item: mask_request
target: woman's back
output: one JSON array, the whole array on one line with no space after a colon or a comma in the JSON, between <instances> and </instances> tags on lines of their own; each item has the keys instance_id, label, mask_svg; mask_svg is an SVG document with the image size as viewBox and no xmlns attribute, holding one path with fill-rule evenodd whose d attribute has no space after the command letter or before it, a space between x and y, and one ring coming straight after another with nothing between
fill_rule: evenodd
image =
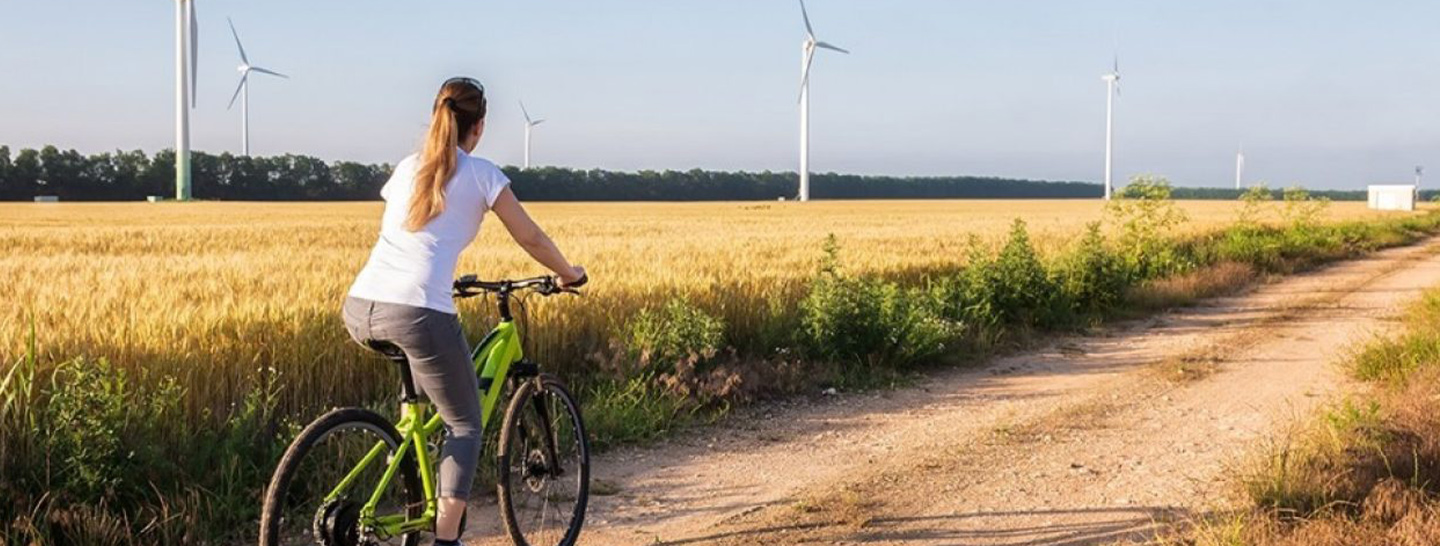
<instances>
[{"instance_id":1,"label":"woman's back","mask_svg":"<svg viewBox=\"0 0 1440 546\"><path fill-rule=\"evenodd\" d=\"M457 148L458 160L455 173L446 184L444 210L418 230L412 231L404 227L415 186L418 156L413 155L401 161L380 193L386 204L379 237L367 263L350 289L349 295L374 301L422 307L448 313L455 313L451 290L459 255L478 233L483 217L510 181L491 161L468 155Z\"/></svg>"}]
</instances>

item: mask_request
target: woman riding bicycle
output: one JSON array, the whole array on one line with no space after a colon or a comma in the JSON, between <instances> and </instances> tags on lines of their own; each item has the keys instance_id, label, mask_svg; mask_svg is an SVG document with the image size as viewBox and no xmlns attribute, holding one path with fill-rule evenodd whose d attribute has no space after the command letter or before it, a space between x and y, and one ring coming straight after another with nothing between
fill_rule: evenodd
<instances>
[{"instance_id":1,"label":"woman riding bicycle","mask_svg":"<svg viewBox=\"0 0 1440 546\"><path fill-rule=\"evenodd\" d=\"M482 429L478 381L452 298L452 285L460 252L475 239L486 211L494 211L513 238L534 259L557 274L561 287L584 284L585 269L571 264L516 199L503 172L491 162L471 155L484 133L487 102L482 84L470 78L452 78L443 84L434 102L431 121L422 151L401 161L381 191L385 204L379 237L367 262L350 289L342 311L349 334L362 345L391 344L406 353L417 389L427 396L442 417L447 433L440 456L436 545L458 544L460 525L481 451Z\"/></svg>"}]
</instances>

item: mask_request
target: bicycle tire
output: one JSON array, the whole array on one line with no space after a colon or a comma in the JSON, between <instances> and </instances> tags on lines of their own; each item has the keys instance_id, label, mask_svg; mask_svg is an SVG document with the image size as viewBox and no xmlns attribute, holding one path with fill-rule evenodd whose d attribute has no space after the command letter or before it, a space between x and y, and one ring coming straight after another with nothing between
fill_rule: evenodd
<instances>
[{"instance_id":1,"label":"bicycle tire","mask_svg":"<svg viewBox=\"0 0 1440 546\"><path fill-rule=\"evenodd\" d=\"M574 546L583 526L588 501L590 474L589 446L578 404L573 396L559 379L545 373L536 378L525 382L516 390L507 407L504 418L497 451L497 468L499 472L497 486L502 520L513 542L518 546ZM541 393L553 396L566 413L574 437L578 458L578 490L566 530L556 543L537 543L527 537L518 520L515 508L515 494L526 488L522 480L518 483L512 469L512 449L517 441L521 441L519 427L536 396Z\"/></svg>"},{"instance_id":2,"label":"bicycle tire","mask_svg":"<svg viewBox=\"0 0 1440 546\"><path fill-rule=\"evenodd\" d=\"M349 426L357 426L381 436L393 449L402 442L399 433L390 421L370 410L352 407L334 409L311 422L292 442L281 459L266 489L260 525L260 546L282 546L281 525L284 505L289 490L306 457L317 443L333 432ZM402 461L399 470L400 484L406 505L410 507L407 516L415 518L423 516L425 504L424 494L414 453L410 450ZM415 532L403 537L400 543L404 546L419 546L422 532Z\"/></svg>"}]
</instances>

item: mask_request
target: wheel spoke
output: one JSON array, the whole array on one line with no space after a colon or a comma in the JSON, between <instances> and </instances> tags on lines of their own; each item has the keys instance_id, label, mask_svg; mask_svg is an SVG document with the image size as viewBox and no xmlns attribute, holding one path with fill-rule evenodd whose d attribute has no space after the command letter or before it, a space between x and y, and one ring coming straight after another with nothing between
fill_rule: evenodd
<instances>
[{"instance_id":1,"label":"wheel spoke","mask_svg":"<svg viewBox=\"0 0 1440 546\"><path fill-rule=\"evenodd\" d=\"M540 389L524 391L527 400L514 400L511 408L519 413L507 416L505 452L510 459L501 499L507 522L516 539L532 546L557 546L571 544L581 522L584 506L585 482L588 477L588 463L577 410L572 399L553 383L545 382Z\"/></svg>"},{"instance_id":2,"label":"wheel spoke","mask_svg":"<svg viewBox=\"0 0 1440 546\"><path fill-rule=\"evenodd\" d=\"M286 489L267 493L263 528L269 531L262 538L262 544L317 544L322 537L344 537L334 542L345 543L363 539L366 534L360 511L375 491L399 443L389 423L379 416L364 410L346 409L327 414L305 429L297 439L276 471L277 479L283 474ZM413 464L402 469L379 495L374 516L398 520L421 516L424 503ZM374 544L412 545L418 537L399 536L372 540ZM347 487L336 487L348 477Z\"/></svg>"}]
</instances>

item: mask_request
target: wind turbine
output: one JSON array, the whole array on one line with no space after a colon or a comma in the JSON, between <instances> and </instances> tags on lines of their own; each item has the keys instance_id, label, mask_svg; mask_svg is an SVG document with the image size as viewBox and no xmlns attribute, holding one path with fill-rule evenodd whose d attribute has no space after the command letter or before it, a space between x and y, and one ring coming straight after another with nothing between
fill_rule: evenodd
<instances>
[{"instance_id":1,"label":"wind turbine","mask_svg":"<svg viewBox=\"0 0 1440 546\"><path fill-rule=\"evenodd\" d=\"M802 69L799 100L800 106L800 136L799 201L809 201L809 98L808 91L810 70L817 47L848 54L847 50L816 39L803 0L799 0L806 29L806 37L802 45Z\"/></svg>"},{"instance_id":2,"label":"wind turbine","mask_svg":"<svg viewBox=\"0 0 1440 546\"><path fill-rule=\"evenodd\" d=\"M520 105L526 122L524 134L524 160L523 169L528 170L530 166L531 136L532 129L545 121L544 119L532 119L521 100Z\"/></svg>"},{"instance_id":3,"label":"wind turbine","mask_svg":"<svg viewBox=\"0 0 1440 546\"><path fill-rule=\"evenodd\" d=\"M1245 157L1243 151L1243 144L1237 149L1236 164L1235 187L1237 190L1242 188L1242 183L1245 161Z\"/></svg>"},{"instance_id":4,"label":"wind turbine","mask_svg":"<svg viewBox=\"0 0 1440 546\"><path fill-rule=\"evenodd\" d=\"M1104 182L1104 198L1108 200L1112 199L1113 187L1112 175L1113 167L1113 112L1114 100L1120 93L1119 85L1120 75L1118 68L1118 50L1114 58L1111 72L1104 74L1102 78L1107 84L1107 107Z\"/></svg>"},{"instance_id":5,"label":"wind turbine","mask_svg":"<svg viewBox=\"0 0 1440 546\"><path fill-rule=\"evenodd\" d=\"M193 0L176 0L176 154L175 158L176 178L176 199L182 201L190 200L191 195L191 164L189 134L189 110L194 107L198 66L198 23Z\"/></svg>"},{"instance_id":6,"label":"wind turbine","mask_svg":"<svg viewBox=\"0 0 1440 546\"><path fill-rule=\"evenodd\" d=\"M251 65L247 57L232 21L227 17L228 22L237 46L242 63L236 68L241 76L240 81L226 110L232 109L237 98L241 98L242 110L242 155L250 156L249 141L248 94L248 78L251 72L265 74L287 79L286 75L260 67Z\"/></svg>"}]
</instances>

